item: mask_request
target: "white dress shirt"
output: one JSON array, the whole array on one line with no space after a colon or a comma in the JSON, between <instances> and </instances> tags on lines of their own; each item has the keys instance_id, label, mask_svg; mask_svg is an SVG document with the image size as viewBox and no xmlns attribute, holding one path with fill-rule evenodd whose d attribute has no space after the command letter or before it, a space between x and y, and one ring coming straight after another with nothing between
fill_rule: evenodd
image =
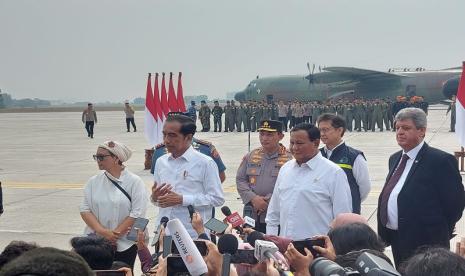
<instances>
[{"instance_id":1,"label":"white dress shirt","mask_svg":"<svg viewBox=\"0 0 465 276\"><path fill-rule=\"evenodd\" d=\"M420 150L424 144L424 140L421 143L411 150L407 152L403 151L403 154L407 154L409 158L406 162L405 168L399 180L390 194L387 206L387 210L388 220L386 224L386 227L393 230L398 230L398 211L397 200L398 196L404 185L408 174ZM400 162L395 167L399 166Z\"/></svg>"},{"instance_id":2,"label":"white dress shirt","mask_svg":"<svg viewBox=\"0 0 465 276\"><path fill-rule=\"evenodd\" d=\"M352 172L359 188L360 196L362 203L366 199L371 189L371 182L369 177L369 173L366 159L360 154L355 159L352 169ZM338 145L331 150L326 147L326 145L324 149L326 153L328 159L330 159L332 152L339 146L345 142L341 141Z\"/></svg>"},{"instance_id":3,"label":"white dress shirt","mask_svg":"<svg viewBox=\"0 0 465 276\"><path fill-rule=\"evenodd\" d=\"M173 187L172 190L183 197L182 205L180 205L159 209L158 217L156 219L157 226L164 215L170 219L178 218L184 225L191 236L197 238L197 234L192 227L187 206L192 205L196 211L198 211L202 217L204 223L208 221L211 217L213 207L221 206L225 201L217 166L213 159L195 150L190 146L183 155L174 159L171 153L164 155L157 160L154 172L154 180L158 185L169 184Z\"/></svg>"},{"instance_id":4,"label":"white dress shirt","mask_svg":"<svg viewBox=\"0 0 465 276\"><path fill-rule=\"evenodd\" d=\"M281 226L280 236L286 237L296 240L300 240L309 238L315 235L327 234L331 222L339 213L348 213L352 212L352 202L350 190L346 175L343 170L331 161L324 158L319 151L317 155L307 162L300 165L294 159L284 164L280 169L272 197L268 208L268 212L266 217L267 229L267 234L278 235L278 226Z\"/></svg>"},{"instance_id":5,"label":"white dress shirt","mask_svg":"<svg viewBox=\"0 0 465 276\"><path fill-rule=\"evenodd\" d=\"M113 230L123 222L128 216L133 218L144 217L146 212L148 200L148 194L144 183L140 177L125 169L121 173L119 180L110 174L103 171L89 179L84 189L84 198L80 206L80 212L91 212L103 227ZM126 234L117 240L117 251L123 251L134 245L134 242L126 239ZM107 178L109 177L116 182L130 195L132 202ZM95 233L96 232L86 225L85 234Z\"/></svg>"}]
</instances>

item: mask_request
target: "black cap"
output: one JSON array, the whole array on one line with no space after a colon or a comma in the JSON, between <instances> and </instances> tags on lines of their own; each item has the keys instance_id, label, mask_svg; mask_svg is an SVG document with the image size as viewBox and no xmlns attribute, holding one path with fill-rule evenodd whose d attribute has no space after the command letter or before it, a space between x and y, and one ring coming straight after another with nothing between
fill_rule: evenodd
<instances>
[{"instance_id":1,"label":"black cap","mask_svg":"<svg viewBox=\"0 0 465 276\"><path fill-rule=\"evenodd\" d=\"M258 129L258 131L262 131L277 132L282 132L282 128L283 128L282 122L274 120L263 120L262 122L261 120L260 126Z\"/></svg>"},{"instance_id":2,"label":"black cap","mask_svg":"<svg viewBox=\"0 0 465 276\"><path fill-rule=\"evenodd\" d=\"M201 103L206 103L206 101L205 100L201 100Z\"/></svg>"}]
</instances>

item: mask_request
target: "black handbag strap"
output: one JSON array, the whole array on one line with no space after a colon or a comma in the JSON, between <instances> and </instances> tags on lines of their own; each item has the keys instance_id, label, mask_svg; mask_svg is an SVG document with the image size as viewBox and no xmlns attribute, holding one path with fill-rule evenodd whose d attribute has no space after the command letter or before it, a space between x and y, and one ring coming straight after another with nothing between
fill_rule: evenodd
<instances>
[{"instance_id":1,"label":"black handbag strap","mask_svg":"<svg viewBox=\"0 0 465 276\"><path fill-rule=\"evenodd\" d=\"M105 176L120 190L128 199L132 204L132 200L130 196L117 182L113 180L105 173Z\"/></svg>"}]
</instances>

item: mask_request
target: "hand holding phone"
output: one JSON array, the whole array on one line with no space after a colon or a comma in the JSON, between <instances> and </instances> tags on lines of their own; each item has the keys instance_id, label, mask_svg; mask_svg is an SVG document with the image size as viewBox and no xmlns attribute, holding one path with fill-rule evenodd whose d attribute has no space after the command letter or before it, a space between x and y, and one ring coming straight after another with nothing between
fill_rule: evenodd
<instances>
[{"instance_id":1,"label":"hand holding phone","mask_svg":"<svg viewBox=\"0 0 465 276\"><path fill-rule=\"evenodd\" d=\"M137 241L137 238L138 230L145 231L145 229L149 221L148 219L142 218L140 218L140 217L136 219L134 223L126 237L127 239L133 241Z\"/></svg>"},{"instance_id":2,"label":"hand holding phone","mask_svg":"<svg viewBox=\"0 0 465 276\"><path fill-rule=\"evenodd\" d=\"M206 240L194 240L194 243L199 251L202 257L203 256L207 256L208 252L207 245L205 241Z\"/></svg>"},{"instance_id":3,"label":"hand holding phone","mask_svg":"<svg viewBox=\"0 0 465 276\"><path fill-rule=\"evenodd\" d=\"M228 227L228 225L217 219L213 218L212 218L204 224L205 228L206 228L217 233L223 233Z\"/></svg>"},{"instance_id":4,"label":"hand holding phone","mask_svg":"<svg viewBox=\"0 0 465 276\"><path fill-rule=\"evenodd\" d=\"M325 240L323 239L304 239L306 240L294 241L292 243L294 246L301 254L306 255L304 248L307 248L312 254L314 258L318 257L319 253L312 247L315 246L319 246L324 248L325 246Z\"/></svg>"}]
</instances>

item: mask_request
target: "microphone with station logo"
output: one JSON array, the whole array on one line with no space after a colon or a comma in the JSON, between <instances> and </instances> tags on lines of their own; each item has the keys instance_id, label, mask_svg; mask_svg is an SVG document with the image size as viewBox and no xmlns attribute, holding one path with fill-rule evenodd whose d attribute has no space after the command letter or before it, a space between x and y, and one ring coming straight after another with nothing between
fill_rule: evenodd
<instances>
[{"instance_id":1,"label":"microphone with station logo","mask_svg":"<svg viewBox=\"0 0 465 276\"><path fill-rule=\"evenodd\" d=\"M242 225L244 224L244 221L240 215L236 212L232 213L229 207L225 206L224 205L221 209L222 213L226 216L226 219L233 227L235 229L241 234L243 233L243 230L241 226Z\"/></svg>"},{"instance_id":2,"label":"microphone with station logo","mask_svg":"<svg viewBox=\"0 0 465 276\"><path fill-rule=\"evenodd\" d=\"M208 272L207 266L195 244L182 223L181 223L179 219L172 219L167 223L167 227L178 250L190 274L196 276L202 275Z\"/></svg>"}]
</instances>

